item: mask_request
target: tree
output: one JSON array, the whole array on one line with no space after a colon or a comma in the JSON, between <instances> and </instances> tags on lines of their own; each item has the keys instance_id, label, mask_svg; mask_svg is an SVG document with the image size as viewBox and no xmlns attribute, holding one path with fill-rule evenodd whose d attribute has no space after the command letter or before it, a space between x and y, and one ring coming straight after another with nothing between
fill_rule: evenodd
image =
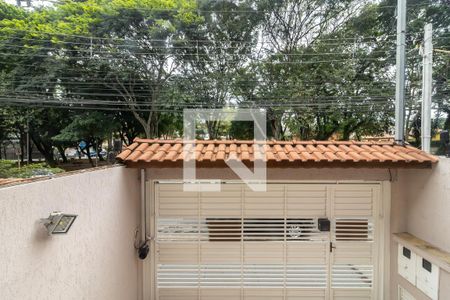
<instances>
[{"instance_id":1,"label":"tree","mask_svg":"<svg viewBox=\"0 0 450 300\"><path fill-rule=\"evenodd\" d=\"M269 137L279 139L349 139L392 132L393 118L395 43L395 0L369 3L359 1L285 0L268 1L206 0L88 0L62 2L51 7L27 11L0 2L0 79L0 101L5 104L25 103L28 108L25 120L21 109L7 108L14 113L4 127L10 127L8 136L17 135L22 142L27 119L32 125L32 140L50 162L55 148L63 154L67 140L61 139L62 128L66 137L71 133L70 143L75 144L75 126L87 126L87 120L99 121L97 117L90 117L92 110L102 115L122 140L129 144L136 136L174 138L182 135L182 108L262 107L267 109ZM419 52L425 22L433 22L436 48L448 45L450 10L445 1L413 0L408 7L407 116L407 131L417 139L420 135L421 59ZM433 101L436 114L434 125L450 123L450 108L448 86L448 55L435 52ZM249 137L251 132L247 124L207 122L202 137ZM104 129L93 126L89 137L104 138Z\"/></svg>"},{"instance_id":2,"label":"tree","mask_svg":"<svg viewBox=\"0 0 450 300\"><path fill-rule=\"evenodd\" d=\"M245 67L245 72L252 75L246 77L257 83L257 87L250 84L248 88L244 85L239 84L238 89L245 105L264 105L267 109L269 132L275 139L283 139L287 131L285 120L285 111L291 107L293 101L304 102L298 99L298 94L305 85L305 76L299 79L297 75L302 64L307 63L308 57L303 56L302 52L312 46L324 36L332 33L342 28L348 19L356 14L360 6L355 1L327 1L305 0L300 1L284 0L277 1L259 1L257 5L259 11L263 12L260 25L262 33L262 47L257 61ZM277 102L277 105L269 105L273 102Z\"/></svg>"},{"instance_id":3,"label":"tree","mask_svg":"<svg viewBox=\"0 0 450 300\"><path fill-rule=\"evenodd\" d=\"M257 42L255 31L259 23L259 18L254 8L252 1L234 1L220 0L218 1L200 1L199 8L204 21L194 28L187 32L190 42L184 56L183 74L188 87L186 92L191 94L192 104L187 101L192 107L213 108L222 108L233 102L234 98L232 91L232 86L235 75L237 69L241 68L252 59L252 52ZM220 136L221 121L206 121L208 135L212 140ZM240 13L243 11L250 12L246 14Z\"/></svg>"},{"instance_id":4,"label":"tree","mask_svg":"<svg viewBox=\"0 0 450 300\"><path fill-rule=\"evenodd\" d=\"M93 57L92 64L96 66L98 76L96 80L103 80L104 85L117 93L117 99L127 104L134 117L141 125L147 138L158 136L159 107L171 100L165 97L165 90L172 76L177 72L181 62L178 58L178 47L183 44L184 35L183 28L199 20L195 13L195 1L190 0L174 1L158 1L130 0L126 2L120 1L113 1L107 4L107 13L101 16L101 22L97 23L94 33L108 38L95 41L94 49L102 50L102 55Z\"/></svg>"}]
</instances>

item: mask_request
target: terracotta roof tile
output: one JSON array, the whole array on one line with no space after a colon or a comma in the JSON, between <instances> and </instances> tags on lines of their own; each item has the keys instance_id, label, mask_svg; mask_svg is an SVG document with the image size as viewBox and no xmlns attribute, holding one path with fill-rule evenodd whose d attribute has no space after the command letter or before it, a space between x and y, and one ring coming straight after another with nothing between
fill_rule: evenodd
<instances>
[{"instance_id":1,"label":"terracotta roof tile","mask_svg":"<svg viewBox=\"0 0 450 300\"><path fill-rule=\"evenodd\" d=\"M328 160L323 154L322 152L318 151L314 151L312 154L314 158L315 156L315 161L324 161Z\"/></svg>"},{"instance_id":2,"label":"terracotta roof tile","mask_svg":"<svg viewBox=\"0 0 450 300\"><path fill-rule=\"evenodd\" d=\"M345 153L351 152L352 150L346 145L338 144L338 148Z\"/></svg>"},{"instance_id":3,"label":"terracotta roof tile","mask_svg":"<svg viewBox=\"0 0 450 300\"><path fill-rule=\"evenodd\" d=\"M306 145L306 148L305 146L307 152L309 153L313 153L313 152L317 151L315 147L314 146L309 144L310 145Z\"/></svg>"},{"instance_id":4,"label":"terracotta roof tile","mask_svg":"<svg viewBox=\"0 0 450 300\"><path fill-rule=\"evenodd\" d=\"M408 145L404 146L389 142L325 141L256 141L228 140L205 140L199 141L165 140L137 139L118 155L117 159L125 164L142 163L178 162L187 157L200 162L222 162L232 157L244 161L254 161L258 156L271 163L300 162L306 163L311 162L319 162L326 163L330 162L361 163L405 163L428 164L437 162L438 158ZM186 156L184 151L189 151L190 155Z\"/></svg>"},{"instance_id":5,"label":"terracotta roof tile","mask_svg":"<svg viewBox=\"0 0 450 300\"><path fill-rule=\"evenodd\" d=\"M344 152L342 151L337 151L336 153L335 151L335 155L339 158L340 161L350 161L353 159Z\"/></svg>"},{"instance_id":6,"label":"terracotta roof tile","mask_svg":"<svg viewBox=\"0 0 450 300\"><path fill-rule=\"evenodd\" d=\"M278 156L279 160L289 160L289 158L283 150L279 151L278 151L276 155ZM278 144L277 146L279 146Z\"/></svg>"},{"instance_id":7,"label":"terracotta roof tile","mask_svg":"<svg viewBox=\"0 0 450 300\"><path fill-rule=\"evenodd\" d=\"M315 158L310 154L306 151L302 151L300 154L302 161L306 162L309 161L315 161Z\"/></svg>"},{"instance_id":8,"label":"terracotta roof tile","mask_svg":"<svg viewBox=\"0 0 450 300\"><path fill-rule=\"evenodd\" d=\"M318 146L317 144L317 149L318 149L323 153L333 151L324 145L319 144Z\"/></svg>"},{"instance_id":9,"label":"terracotta roof tile","mask_svg":"<svg viewBox=\"0 0 450 300\"><path fill-rule=\"evenodd\" d=\"M363 151L359 153L362 157L363 157L368 161L377 161L378 159L368 151Z\"/></svg>"},{"instance_id":10,"label":"terracotta roof tile","mask_svg":"<svg viewBox=\"0 0 450 300\"><path fill-rule=\"evenodd\" d=\"M327 150L329 151L324 151L324 156L329 160L327 161L332 161L339 160L337 156L330 151L332 150Z\"/></svg>"},{"instance_id":11,"label":"terracotta roof tile","mask_svg":"<svg viewBox=\"0 0 450 300\"><path fill-rule=\"evenodd\" d=\"M359 153L365 150L363 148L356 145L350 145L349 147L351 150L356 152Z\"/></svg>"}]
</instances>

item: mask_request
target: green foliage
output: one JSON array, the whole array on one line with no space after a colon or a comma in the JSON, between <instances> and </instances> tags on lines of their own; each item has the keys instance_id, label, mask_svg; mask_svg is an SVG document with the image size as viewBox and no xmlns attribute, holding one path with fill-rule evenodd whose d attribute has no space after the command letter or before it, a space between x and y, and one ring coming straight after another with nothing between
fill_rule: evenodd
<instances>
[{"instance_id":1,"label":"green foliage","mask_svg":"<svg viewBox=\"0 0 450 300\"><path fill-rule=\"evenodd\" d=\"M64 110L40 108L24 109L8 108L5 114L9 116L0 121L0 139L16 136L23 139L25 122L30 122L33 141L49 162L53 161L53 152L85 140L92 145L100 143L113 132L127 142L138 136L172 138L182 136L182 108L263 107L267 109L269 138L284 139L359 139L366 135L382 135L391 131L393 120L395 45L395 0L367 3L359 1L287 0L230 1L226 0L87 0L83 1L64 1L49 7L28 11L0 2L0 94L8 98L27 99L64 106ZM407 131L419 135L421 75L421 60L419 52L425 22L432 22L435 29L436 47L447 48L450 25L450 8L445 1L414 0L408 8L407 115ZM438 124L450 124L450 105L448 87L448 55L436 53L434 71L436 120L447 120ZM206 122L199 131L201 136L251 138L252 132L250 126L236 123ZM102 112L91 110L101 106L120 107L124 110ZM63 104L67 102L90 110L80 111Z\"/></svg>"},{"instance_id":2,"label":"green foliage","mask_svg":"<svg viewBox=\"0 0 450 300\"><path fill-rule=\"evenodd\" d=\"M21 19L25 17L27 13L26 12L26 11L13 5L7 3L3 1L0 1L0 20L17 19Z\"/></svg>"},{"instance_id":3,"label":"green foliage","mask_svg":"<svg viewBox=\"0 0 450 300\"><path fill-rule=\"evenodd\" d=\"M17 161L5 160L0 160L0 178L26 178L42 176L50 176L59 173L64 172L64 170L59 168L53 168L45 163L35 163L28 165L23 165L19 167Z\"/></svg>"},{"instance_id":4,"label":"green foliage","mask_svg":"<svg viewBox=\"0 0 450 300\"><path fill-rule=\"evenodd\" d=\"M73 121L60 131L61 133L53 137L53 140L61 142L68 142L74 144L76 144L82 140L94 143L102 140L105 138L117 129L117 124L106 114L99 112L87 112L74 117Z\"/></svg>"},{"instance_id":5,"label":"green foliage","mask_svg":"<svg viewBox=\"0 0 450 300\"><path fill-rule=\"evenodd\" d=\"M234 139L249 140L253 140L254 138L254 124L253 122L245 121L241 121L237 122L235 121L231 123L231 125L229 131L230 138Z\"/></svg>"}]
</instances>

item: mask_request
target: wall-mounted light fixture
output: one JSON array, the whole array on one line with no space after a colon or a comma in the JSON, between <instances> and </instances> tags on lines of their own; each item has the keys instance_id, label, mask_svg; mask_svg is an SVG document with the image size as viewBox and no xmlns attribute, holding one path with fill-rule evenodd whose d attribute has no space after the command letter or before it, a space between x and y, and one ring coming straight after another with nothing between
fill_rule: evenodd
<instances>
[{"instance_id":1,"label":"wall-mounted light fixture","mask_svg":"<svg viewBox=\"0 0 450 300\"><path fill-rule=\"evenodd\" d=\"M45 219L41 219L48 232L49 235L56 234L64 234L68 232L76 218L77 218L77 215L71 214L67 214L60 212L52 212L49 217Z\"/></svg>"}]
</instances>

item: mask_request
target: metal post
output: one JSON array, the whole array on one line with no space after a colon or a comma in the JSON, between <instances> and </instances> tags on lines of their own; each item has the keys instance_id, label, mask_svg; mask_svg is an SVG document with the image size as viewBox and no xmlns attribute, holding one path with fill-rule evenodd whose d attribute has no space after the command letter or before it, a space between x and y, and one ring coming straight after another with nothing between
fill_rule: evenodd
<instances>
[{"instance_id":1,"label":"metal post","mask_svg":"<svg viewBox=\"0 0 450 300\"><path fill-rule=\"evenodd\" d=\"M406 23L406 0L398 0L397 5L397 44L396 67L396 88L395 125L395 141L400 144L404 144L404 140L405 136L404 131L404 114L405 78L405 45Z\"/></svg>"},{"instance_id":2,"label":"metal post","mask_svg":"<svg viewBox=\"0 0 450 300\"><path fill-rule=\"evenodd\" d=\"M432 24L426 24L424 28L425 31L424 36L423 63L423 68L422 111L421 122L422 146L422 150L430 154L431 134L431 109L432 87L432 68L433 56L432 33Z\"/></svg>"},{"instance_id":3,"label":"metal post","mask_svg":"<svg viewBox=\"0 0 450 300\"><path fill-rule=\"evenodd\" d=\"M141 193L141 218L140 227L141 242L145 242L147 240L146 231L146 173L145 169L141 169L140 175Z\"/></svg>"}]
</instances>

